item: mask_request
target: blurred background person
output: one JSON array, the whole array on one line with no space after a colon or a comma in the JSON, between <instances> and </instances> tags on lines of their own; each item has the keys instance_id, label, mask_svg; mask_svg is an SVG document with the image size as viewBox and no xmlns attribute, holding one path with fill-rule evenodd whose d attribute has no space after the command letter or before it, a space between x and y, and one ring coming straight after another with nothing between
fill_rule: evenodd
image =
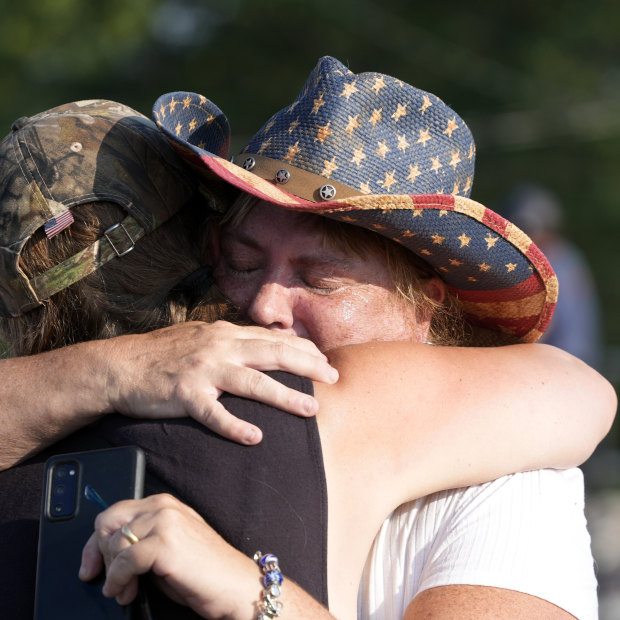
<instances>
[{"instance_id":1,"label":"blurred background person","mask_svg":"<svg viewBox=\"0 0 620 620\"><path fill-rule=\"evenodd\" d=\"M564 231L564 212L557 196L550 189L531 183L522 183L512 188L500 204L500 212L528 234L547 256L558 277L559 287L559 297L552 321L541 341L562 348L597 368L601 368L602 352L599 298L594 279L586 258L574 242L567 237Z\"/></svg>"}]
</instances>

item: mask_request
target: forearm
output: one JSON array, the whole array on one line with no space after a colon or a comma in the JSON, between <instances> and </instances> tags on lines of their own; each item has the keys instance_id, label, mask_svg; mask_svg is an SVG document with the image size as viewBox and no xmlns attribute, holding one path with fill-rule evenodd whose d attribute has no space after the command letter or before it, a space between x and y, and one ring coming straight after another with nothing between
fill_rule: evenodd
<instances>
[{"instance_id":1,"label":"forearm","mask_svg":"<svg viewBox=\"0 0 620 620\"><path fill-rule=\"evenodd\" d=\"M263 402L297 415L313 415L319 405L311 396L286 387L261 371L284 370L320 381L334 382L337 376L322 354L307 340L254 327L241 327L223 322L212 324L192 322L137 335L131 335L80 344L35 356L0 361L3 380L0 390L0 442L0 469L5 469L25 457L111 411L139 418L174 418L190 416L216 433L234 441L248 445L258 443L262 436L259 428L228 413L217 400L224 391Z\"/></svg>"},{"instance_id":2,"label":"forearm","mask_svg":"<svg viewBox=\"0 0 620 620\"><path fill-rule=\"evenodd\" d=\"M577 466L587 460L603 437L608 433L616 413L617 401L614 389L604 377L575 357L559 349L546 345L521 345L500 350L497 369L489 374L478 387L481 398L480 436L487 428L489 439L496 436L495 459L500 464L504 455L509 472L520 463L523 470L547 467L566 468ZM512 460L511 450L518 460Z\"/></svg>"},{"instance_id":3,"label":"forearm","mask_svg":"<svg viewBox=\"0 0 620 620\"><path fill-rule=\"evenodd\" d=\"M84 343L34 356L0 360L0 371L2 378L0 389L0 470L3 470L76 430L90 423L111 410L106 391L107 358L103 341Z\"/></svg>"},{"instance_id":4,"label":"forearm","mask_svg":"<svg viewBox=\"0 0 620 620\"><path fill-rule=\"evenodd\" d=\"M315 386L321 405L321 429L325 455L333 440L335 453L340 454L345 446L351 446L348 457L361 472L393 480L395 488L403 488L396 481L408 477L408 494L397 503L443 489L484 482L509 473L547 467L563 468L575 466L586 460L610 427L617 405L614 390L603 377L572 356L551 347L540 345L523 345L490 349L464 349L393 343L376 343L365 348L346 348L332 354L332 359L342 374L337 386ZM386 449L373 460L367 456L376 444Z\"/></svg>"},{"instance_id":5,"label":"forearm","mask_svg":"<svg viewBox=\"0 0 620 620\"><path fill-rule=\"evenodd\" d=\"M315 620L334 619L335 617L324 607L295 583L289 581L284 584L283 594L281 598L284 605L282 612L282 616L283 620L287 618L298 620Z\"/></svg>"}]
</instances>

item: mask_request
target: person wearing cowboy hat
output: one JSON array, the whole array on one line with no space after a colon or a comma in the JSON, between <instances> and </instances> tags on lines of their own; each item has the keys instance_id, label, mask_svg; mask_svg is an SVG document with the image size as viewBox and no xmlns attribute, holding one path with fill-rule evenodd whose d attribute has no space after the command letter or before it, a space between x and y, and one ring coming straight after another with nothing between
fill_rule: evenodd
<instances>
[{"instance_id":1,"label":"person wearing cowboy hat","mask_svg":"<svg viewBox=\"0 0 620 620\"><path fill-rule=\"evenodd\" d=\"M223 224L220 255L216 260L215 278L226 295L257 324L310 338L322 349L369 340L407 339L438 344L495 345L537 341L548 325L557 299L557 279L542 253L520 229L469 197L473 183L475 152L473 137L463 120L436 96L379 73L354 74L332 57L321 59L292 104L275 113L231 161L208 150L211 137L229 132L225 115L204 96L179 92L162 96L154 106L155 120L174 145L209 183L222 181L242 192ZM572 470L539 487L548 472L537 472L475 488L446 493L400 509L386 521L373 547L362 583L359 614L362 618L402 617L409 604L413 614L442 606L469 605L476 596L503 614L519 612L557 617L596 617L596 586L583 513L583 483L580 472ZM412 302L408 308L386 293L398 268L416 281L415 291L398 299ZM453 313L447 323L457 329L434 328L432 307L447 305L459 308L461 320ZM559 528L570 505L579 507L573 530ZM338 246L339 235L350 245L353 238L362 249L352 252ZM399 293L407 286L403 279L395 281ZM392 241L388 253L379 239ZM529 608L534 596L542 608ZM532 565L545 568L534 576ZM515 516L506 524L507 510ZM376 236L369 244L367 230ZM508 509L519 501L519 510Z\"/></svg>"},{"instance_id":2,"label":"person wearing cowboy hat","mask_svg":"<svg viewBox=\"0 0 620 620\"><path fill-rule=\"evenodd\" d=\"M14 298L15 293L10 291L11 290L7 290L4 295L5 295L4 299L14 299L15 297ZM431 354L431 357L435 356L439 357L443 356L440 348L436 348L435 352ZM417 319L418 320L415 316L411 316L412 322L412 324L417 323ZM157 341L157 339L152 339L154 340L149 340L149 345L154 345ZM390 327L389 323L382 325L382 329L386 329ZM49 429L43 428L42 430L42 434L45 434L45 432L49 432ZM396 304L394 307L395 310L400 309L400 307ZM351 589L350 585L352 584L348 584L347 587L349 591L351 593ZM92 352L92 351L96 350L93 348L89 348L88 350ZM24 240L20 239L19 243L22 244ZM55 204L53 208L57 208L59 205ZM476 359L476 355L474 352L474 355L472 359ZM30 299L28 303L32 303L33 299ZM28 416L28 412L26 412L25 416L22 417L26 417ZM52 357L51 359L61 359L57 357L55 358L54 358ZM62 378L57 378L59 382ZM569 405L571 404L570 401L566 404ZM141 342L145 342L143 338ZM484 367L483 363L480 367ZM475 380L475 377L473 377L472 380ZM89 404L84 405L89 407ZM21 275L22 279L23 279L23 274ZM422 318L426 320L426 319L427 318L423 317ZM134 347L136 341L132 341L134 342ZM126 343L127 341L128 340L123 341ZM45 191L48 192L47 188ZM481 357L486 357L482 355ZM375 360L377 359L375 355ZM48 355L48 359L50 359ZM466 355L465 352L464 355ZM68 358L63 358L66 359ZM66 365L65 368L66 370ZM385 366L384 369L385 371ZM368 382L367 385L369 384ZM133 538L132 541L133 543Z\"/></svg>"}]
</instances>

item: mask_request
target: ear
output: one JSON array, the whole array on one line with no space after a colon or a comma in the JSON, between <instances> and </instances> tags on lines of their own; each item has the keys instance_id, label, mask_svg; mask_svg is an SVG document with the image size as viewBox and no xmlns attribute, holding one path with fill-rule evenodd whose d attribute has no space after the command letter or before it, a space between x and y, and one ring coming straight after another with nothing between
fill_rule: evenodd
<instances>
[{"instance_id":1,"label":"ear","mask_svg":"<svg viewBox=\"0 0 620 620\"><path fill-rule=\"evenodd\" d=\"M423 288L426 295L435 301L442 304L445 299L447 292L447 288L445 282L439 277L435 276L425 281Z\"/></svg>"},{"instance_id":2,"label":"ear","mask_svg":"<svg viewBox=\"0 0 620 620\"><path fill-rule=\"evenodd\" d=\"M220 226L218 221L214 218L210 218L207 223L205 234L205 242L203 246L204 250L204 257L208 264L214 267L219 262L220 256Z\"/></svg>"}]
</instances>

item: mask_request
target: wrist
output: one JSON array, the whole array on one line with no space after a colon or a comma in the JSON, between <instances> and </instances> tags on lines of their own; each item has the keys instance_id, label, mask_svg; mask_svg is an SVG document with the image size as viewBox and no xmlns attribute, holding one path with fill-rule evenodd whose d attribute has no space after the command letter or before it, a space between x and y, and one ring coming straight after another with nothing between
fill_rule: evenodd
<instances>
[{"instance_id":1,"label":"wrist","mask_svg":"<svg viewBox=\"0 0 620 620\"><path fill-rule=\"evenodd\" d=\"M121 336L103 340L90 342L92 353L89 362L91 366L91 373L97 377L96 381L99 392L100 404L103 413L110 413L114 412L125 413L130 410L127 386L131 384L134 371L132 364L125 363L130 357L130 347L134 339L140 336Z\"/></svg>"}]
</instances>

